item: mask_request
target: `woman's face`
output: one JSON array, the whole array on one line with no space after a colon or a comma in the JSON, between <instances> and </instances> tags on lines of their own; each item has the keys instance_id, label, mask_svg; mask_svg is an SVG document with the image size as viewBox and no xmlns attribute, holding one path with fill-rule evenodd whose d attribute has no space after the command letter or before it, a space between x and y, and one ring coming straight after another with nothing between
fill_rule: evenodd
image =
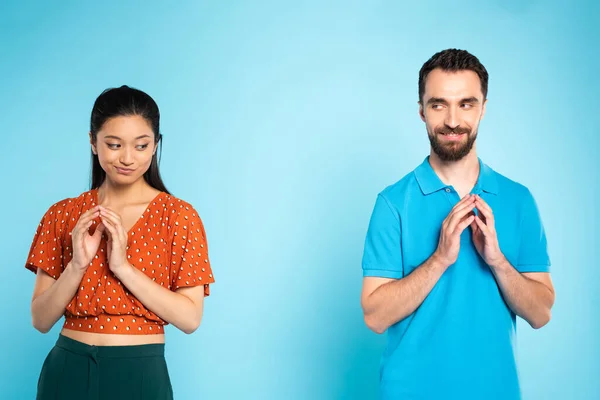
<instances>
[{"instance_id":1,"label":"woman's face","mask_svg":"<svg viewBox=\"0 0 600 400\"><path fill-rule=\"evenodd\" d=\"M116 185L128 185L138 181L150 167L153 155L156 151L155 137L150 125L143 117L135 115L133 116L120 116L112 118L106 121L96 136L96 142L91 142L93 152L98 155L99 162L108 179Z\"/></svg>"}]
</instances>

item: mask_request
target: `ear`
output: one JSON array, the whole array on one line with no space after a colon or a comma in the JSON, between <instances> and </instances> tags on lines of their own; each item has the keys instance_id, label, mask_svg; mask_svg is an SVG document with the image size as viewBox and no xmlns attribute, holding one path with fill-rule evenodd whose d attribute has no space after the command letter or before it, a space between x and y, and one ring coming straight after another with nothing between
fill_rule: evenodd
<instances>
[{"instance_id":1,"label":"ear","mask_svg":"<svg viewBox=\"0 0 600 400\"><path fill-rule=\"evenodd\" d=\"M154 144L153 157L156 154L158 147L159 144L162 139L162 134L159 133L156 142Z\"/></svg>"},{"instance_id":2,"label":"ear","mask_svg":"<svg viewBox=\"0 0 600 400\"><path fill-rule=\"evenodd\" d=\"M89 136L91 148L93 154L96 155L98 154L97 150L96 145L93 140L92 134L93 133L89 132Z\"/></svg>"},{"instance_id":3,"label":"ear","mask_svg":"<svg viewBox=\"0 0 600 400\"><path fill-rule=\"evenodd\" d=\"M486 98L483 103L482 107L482 111L481 118L479 119L483 119L486 111L487 99L488 98Z\"/></svg>"},{"instance_id":4,"label":"ear","mask_svg":"<svg viewBox=\"0 0 600 400\"><path fill-rule=\"evenodd\" d=\"M426 122L423 105L421 101L418 102L419 106L419 115L424 123L425 122Z\"/></svg>"}]
</instances>

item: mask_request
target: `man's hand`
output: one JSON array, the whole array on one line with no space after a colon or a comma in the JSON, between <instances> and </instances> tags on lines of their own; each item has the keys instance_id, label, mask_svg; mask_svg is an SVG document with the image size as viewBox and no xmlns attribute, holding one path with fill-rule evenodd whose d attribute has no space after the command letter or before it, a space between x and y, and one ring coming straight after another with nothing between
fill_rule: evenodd
<instances>
[{"instance_id":1,"label":"man's hand","mask_svg":"<svg viewBox=\"0 0 600 400\"><path fill-rule=\"evenodd\" d=\"M438 259L447 267L455 263L458 257L460 246L460 238L461 234L474 220L475 216L470 214L475 207L475 199L473 195L466 195L463 199L456 204L443 222L440 235L438 246L433 256Z\"/></svg>"},{"instance_id":2,"label":"man's hand","mask_svg":"<svg viewBox=\"0 0 600 400\"><path fill-rule=\"evenodd\" d=\"M474 195L475 201L475 206L479 212L471 224L473 241L476 249L485 262L491 267L497 267L506 259L500 249L495 227L494 215L489 205L478 195Z\"/></svg>"}]
</instances>

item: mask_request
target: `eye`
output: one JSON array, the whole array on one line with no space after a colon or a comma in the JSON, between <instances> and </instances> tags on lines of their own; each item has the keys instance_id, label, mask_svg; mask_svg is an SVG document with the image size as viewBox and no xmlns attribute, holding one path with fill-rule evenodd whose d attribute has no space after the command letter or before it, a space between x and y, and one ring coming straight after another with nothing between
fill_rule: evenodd
<instances>
[{"instance_id":1,"label":"eye","mask_svg":"<svg viewBox=\"0 0 600 400\"><path fill-rule=\"evenodd\" d=\"M437 104L435 103L433 104L432 104L431 108L435 110L439 110L443 108L442 104L437 103Z\"/></svg>"},{"instance_id":2,"label":"eye","mask_svg":"<svg viewBox=\"0 0 600 400\"><path fill-rule=\"evenodd\" d=\"M469 109L473 108L473 104L469 103L464 103L460 106L464 109Z\"/></svg>"},{"instance_id":3,"label":"eye","mask_svg":"<svg viewBox=\"0 0 600 400\"><path fill-rule=\"evenodd\" d=\"M112 150L115 150L119 148L120 146L120 144L114 143L107 143L108 148Z\"/></svg>"},{"instance_id":4,"label":"eye","mask_svg":"<svg viewBox=\"0 0 600 400\"><path fill-rule=\"evenodd\" d=\"M148 144L142 144L144 145L140 145L136 146L137 149L141 151L145 150L146 148L147 150Z\"/></svg>"}]
</instances>

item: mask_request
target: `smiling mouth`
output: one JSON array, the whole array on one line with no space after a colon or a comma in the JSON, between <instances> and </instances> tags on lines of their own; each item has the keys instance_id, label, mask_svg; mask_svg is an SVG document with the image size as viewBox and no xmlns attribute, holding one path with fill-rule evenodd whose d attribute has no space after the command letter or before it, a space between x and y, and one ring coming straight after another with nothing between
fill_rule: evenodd
<instances>
[{"instance_id":1,"label":"smiling mouth","mask_svg":"<svg viewBox=\"0 0 600 400\"><path fill-rule=\"evenodd\" d=\"M463 133L450 133L444 134L446 133L441 133L441 135L445 137L446 140L451 141L459 141L463 138L461 137L467 135Z\"/></svg>"}]
</instances>

